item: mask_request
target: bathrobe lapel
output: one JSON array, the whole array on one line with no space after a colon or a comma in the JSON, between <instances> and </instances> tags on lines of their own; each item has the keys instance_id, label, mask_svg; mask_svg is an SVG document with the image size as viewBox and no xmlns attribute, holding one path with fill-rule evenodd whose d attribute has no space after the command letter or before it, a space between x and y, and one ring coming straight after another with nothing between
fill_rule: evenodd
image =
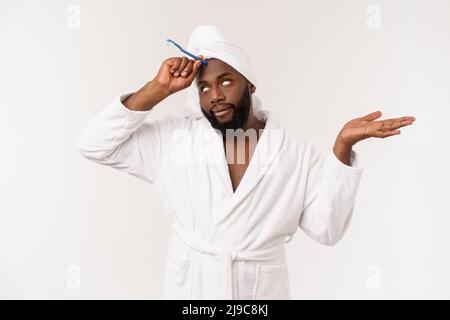
<instances>
[{"instance_id":1,"label":"bathrobe lapel","mask_svg":"<svg viewBox=\"0 0 450 320\"><path fill-rule=\"evenodd\" d=\"M265 120L266 124L265 128L257 144L248 167L240 183L235 192L233 190L231 179L223 145L222 136L220 132L214 130L213 138L206 152L207 161L210 165L212 164L219 173L221 181L229 200L225 202L225 205L216 216L216 224L220 224L226 221L233 214L235 207L241 203L258 184L265 175L270 175L275 174L278 166L280 152L284 139L285 132L279 125L269 110L258 110L257 117Z\"/></svg>"}]
</instances>

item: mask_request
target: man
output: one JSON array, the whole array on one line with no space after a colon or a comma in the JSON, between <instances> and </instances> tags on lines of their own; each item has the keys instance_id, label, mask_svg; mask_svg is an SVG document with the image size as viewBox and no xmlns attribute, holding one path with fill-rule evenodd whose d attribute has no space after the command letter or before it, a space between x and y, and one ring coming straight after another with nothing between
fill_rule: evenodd
<instances>
[{"instance_id":1,"label":"man","mask_svg":"<svg viewBox=\"0 0 450 320\"><path fill-rule=\"evenodd\" d=\"M121 95L90 122L79 137L78 147L82 155L91 160L126 172L154 184L160 195L174 231L169 246L164 297L172 299L286 299L290 298L284 243L290 240L299 227L315 240L326 245L335 245L342 237L350 222L362 169L359 157L352 148L357 142L371 137L384 138L399 134L398 129L413 123L413 117L376 121L381 115L379 111L348 122L336 137L334 148L323 158L307 140L289 136L276 120L271 112L263 108L255 95L256 81L248 59L242 49L228 41L216 26L199 26L192 32L188 50L208 61L206 66L197 61L176 57L165 60L155 78L134 94ZM153 107L169 96L189 87L188 104L192 113L187 116L171 116L149 122L145 122Z\"/></svg>"}]
</instances>

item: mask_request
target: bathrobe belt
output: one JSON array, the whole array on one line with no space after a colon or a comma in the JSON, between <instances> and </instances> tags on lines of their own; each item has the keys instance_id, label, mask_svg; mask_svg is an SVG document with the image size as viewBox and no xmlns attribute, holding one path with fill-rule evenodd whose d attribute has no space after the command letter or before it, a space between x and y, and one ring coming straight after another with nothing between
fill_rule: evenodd
<instances>
[{"instance_id":1,"label":"bathrobe belt","mask_svg":"<svg viewBox=\"0 0 450 320\"><path fill-rule=\"evenodd\" d=\"M222 288L220 294L220 299L229 300L233 300L233 280L232 276L233 264L234 261L269 261L277 255L283 248L285 243L289 242L292 239L293 235L288 235L286 239L282 242L273 246L259 250L247 251L226 251L220 250L200 240L196 239L187 232L176 223L172 223L173 229L181 240L192 249L202 254L207 254L215 257L219 264L220 276L223 277L221 283Z\"/></svg>"}]
</instances>

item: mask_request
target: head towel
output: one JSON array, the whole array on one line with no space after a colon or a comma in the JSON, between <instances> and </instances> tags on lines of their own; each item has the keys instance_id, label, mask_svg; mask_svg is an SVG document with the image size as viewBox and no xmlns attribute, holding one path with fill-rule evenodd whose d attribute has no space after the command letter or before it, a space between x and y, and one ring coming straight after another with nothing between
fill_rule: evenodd
<instances>
[{"instance_id":1,"label":"head towel","mask_svg":"<svg viewBox=\"0 0 450 320\"><path fill-rule=\"evenodd\" d=\"M243 49L238 46L227 39L218 27L214 25L202 25L196 27L191 33L188 44L187 51L197 56L202 55L207 59L216 58L228 64L244 76L244 77L257 88L257 83L255 75L248 56ZM188 90L187 107L186 111L188 116L192 116L196 118L203 117L200 106L198 88L195 79ZM261 108L261 100L252 93L252 103L254 111Z\"/></svg>"}]
</instances>

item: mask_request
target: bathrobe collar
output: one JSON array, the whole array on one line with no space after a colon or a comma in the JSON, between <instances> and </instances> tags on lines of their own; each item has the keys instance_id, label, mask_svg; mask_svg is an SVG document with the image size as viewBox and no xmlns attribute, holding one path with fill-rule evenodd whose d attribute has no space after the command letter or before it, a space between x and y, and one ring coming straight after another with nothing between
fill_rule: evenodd
<instances>
[{"instance_id":1,"label":"bathrobe collar","mask_svg":"<svg viewBox=\"0 0 450 320\"><path fill-rule=\"evenodd\" d=\"M218 216L222 219L227 219L227 215L233 212L233 206L243 200L258 184L261 179L266 175L276 174L278 169L280 152L285 136L285 131L280 125L273 115L272 111L265 109L258 109L254 111L256 119L267 122L264 129L255 148L249 164L235 192L233 190L230 174L223 144L223 140L221 132L212 128L210 123L205 117L200 120L211 139L205 150L205 154L208 165L215 166L216 170L220 173L222 183L226 193L231 200L228 207L224 208L223 214Z\"/></svg>"}]
</instances>

